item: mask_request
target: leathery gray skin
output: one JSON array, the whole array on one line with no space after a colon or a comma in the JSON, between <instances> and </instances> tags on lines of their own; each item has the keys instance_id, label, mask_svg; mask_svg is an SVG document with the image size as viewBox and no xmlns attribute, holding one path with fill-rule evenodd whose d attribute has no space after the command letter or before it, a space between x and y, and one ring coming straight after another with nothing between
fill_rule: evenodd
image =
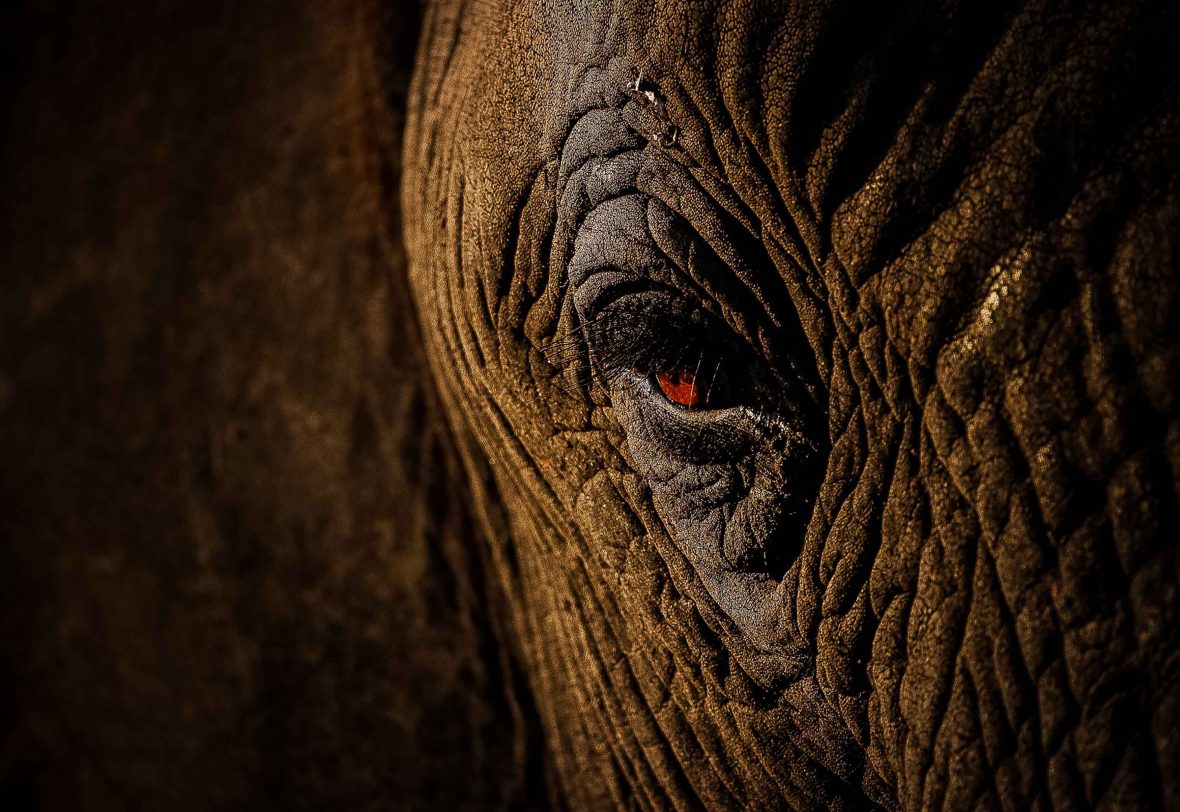
<instances>
[{"instance_id":1,"label":"leathery gray skin","mask_svg":"<svg viewBox=\"0 0 1180 812\"><path fill-rule=\"evenodd\" d=\"M460 442L501 591L562 793L573 808L1156 808L1180 805L1177 729L1177 267L1177 12L1134 3L1042 4L679 2L435 2L428 10L409 106L402 199L412 288L434 374ZM718 353L738 393L715 408L677 409L652 382L675 348Z\"/></svg>"}]
</instances>

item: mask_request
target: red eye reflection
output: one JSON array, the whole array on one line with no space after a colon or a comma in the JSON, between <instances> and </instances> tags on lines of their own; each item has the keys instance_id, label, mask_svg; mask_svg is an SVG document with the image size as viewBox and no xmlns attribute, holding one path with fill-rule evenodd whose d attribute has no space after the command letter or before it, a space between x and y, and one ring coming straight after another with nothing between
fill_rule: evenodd
<instances>
[{"instance_id":1,"label":"red eye reflection","mask_svg":"<svg viewBox=\"0 0 1180 812\"><path fill-rule=\"evenodd\" d=\"M657 382L662 392L671 402L682 407L690 409L697 408L703 405L704 395L697 386L695 373L684 369L673 368L657 374Z\"/></svg>"}]
</instances>

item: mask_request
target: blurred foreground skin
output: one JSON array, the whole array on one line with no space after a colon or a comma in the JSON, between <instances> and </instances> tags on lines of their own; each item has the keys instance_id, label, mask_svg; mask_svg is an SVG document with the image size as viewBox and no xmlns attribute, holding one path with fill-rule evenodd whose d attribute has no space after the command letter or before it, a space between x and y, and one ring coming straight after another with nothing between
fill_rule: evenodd
<instances>
[{"instance_id":1,"label":"blurred foreground skin","mask_svg":"<svg viewBox=\"0 0 1180 812\"><path fill-rule=\"evenodd\" d=\"M0 809L450 809L537 805L533 788L512 742L530 728L528 712L512 701L517 682L487 599L468 496L429 387L405 288L397 199L402 97L413 58L417 9L342 3L38 3L4 13L6 99L0 232L0 555L3 698Z\"/></svg>"},{"instance_id":2,"label":"blurred foreground skin","mask_svg":"<svg viewBox=\"0 0 1180 812\"><path fill-rule=\"evenodd\" d=\"M7 809L681 809L1180 808L1176 665L1180 424L1177 420L1180 12L1119 2L1083 7L806 2L380 3L138 4L52 1L0 12L0 91L6 117L0 179L0 807Z\"/></svg>"}]
</instances>

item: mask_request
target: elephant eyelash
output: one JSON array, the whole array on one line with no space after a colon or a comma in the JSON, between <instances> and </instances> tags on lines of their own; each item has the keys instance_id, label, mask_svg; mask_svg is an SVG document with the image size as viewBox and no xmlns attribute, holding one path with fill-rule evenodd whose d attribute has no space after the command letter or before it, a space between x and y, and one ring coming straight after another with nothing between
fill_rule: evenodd
<instances>
[{"instance_id":1,"label":"elephant eyelash","mask_svg":"<svg viewBox=\"0 0 1180 812\"><path fill-rule=\"evenodd\" d=\"M638 308L607 307L544 349L544 356L557 368L577 368L601 375L609 386L621 375L637 375L650 383L654 392L674 407L688 411L703 411L737 405L748 392L742 372L746 366L737 362L736 337L727 337L700 316L669 312L657 307ZM577 385L589 384L588 377L578 377Z\"/></svg>"}]
</instances>

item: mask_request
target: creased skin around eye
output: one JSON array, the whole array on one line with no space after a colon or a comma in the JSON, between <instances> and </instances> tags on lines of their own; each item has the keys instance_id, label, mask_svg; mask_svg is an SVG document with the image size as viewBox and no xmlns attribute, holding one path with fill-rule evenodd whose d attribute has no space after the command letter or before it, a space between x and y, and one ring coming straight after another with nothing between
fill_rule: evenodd
<instances>
[{"instance_id":1,"label":"creased skin around eye","mask_svg":"<svg viewBox=\"0 0 1180 812\"><path fill-rule=\"evenodd\" d=\"M566 212L578 225L563 224L556 245L565 246L570 297L585 350L577 359L591 367L584 380L608 398L632 467L648 483L655 513L719 610L776 673L801 667L806 656L781 620L778 585L798 555L826 456L826 424L816 401L820 388L804 374L813 364L784 350L790 332L778 321L731 323L724 314L743 312L732 304L752 292L706 287L710 280L736 279L715 248L725 242L712 230L709 243L699 239L680 211L653 198L643 187L650 173L642 169L633 176L634 185L618 189L616 197L596 196L588 207ZM760 354L763 347L774 347L775 361ZM622 155L609 158L611 165L623 166Z\"/></svg>"},{"instance_id":2,"label":"creased skin around eye","mask_svg":"<svg viewBox=\"0 0 1180 812\"><path fill-rule=\"evenodd\" d=\"M653 505L675 543L691 563L715 602L761 651L776 651L782 638L774 610L776 584L798 554L822 455L816 444L786 423L760 421L757 413L744 407L709 412L678 409L652 390L652 382L637 375L620 375L612 380L611 399L626 434L627 448L637 470L651 487Z\"/></svg>"}]
</instances>

